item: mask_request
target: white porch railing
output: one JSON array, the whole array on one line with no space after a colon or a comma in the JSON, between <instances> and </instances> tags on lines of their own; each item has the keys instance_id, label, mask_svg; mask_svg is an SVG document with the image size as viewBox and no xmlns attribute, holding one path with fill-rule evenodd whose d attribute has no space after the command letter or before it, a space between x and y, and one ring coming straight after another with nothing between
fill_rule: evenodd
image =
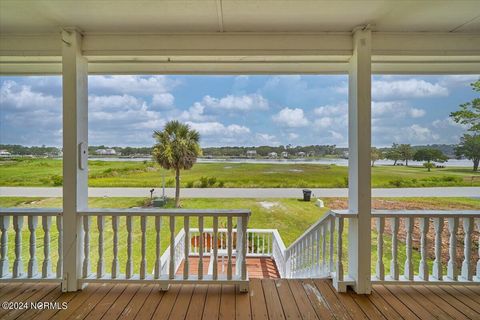
<instances>
[{"instance_id":1,"label":"white porch railing","mask_svg":"<svg viewBox=\"0 0 480 320\"><path fill-rule=\"evenodd\" d=\"M245 257L247 248L245 242L248 219L251 211L245 210L194 210L178 209L174 210L158 209L90 209L79 213L83 218L84 236L83 242L84 252L81 283L98 282L152 282L161 284L165 290L171 283L201 283L224 282L239 284L241 290L248 290L248 280ZM211 219L213 226L212 235L213 243L216 243L220 234L218 229L219 219L225 219L228 225L226 244L228 259L227 275L221 275L215 266L212 275L203 273L203 255L200 249L198 270L195 275L190 271L189 262L191 247L190 224L193 219L198 219L199 233L205 234L204 227L205 219ZM111 232L113 232L113 257L111 263L111 273L105 272L104 249L105 217L111 217ZM120 272L118 246L119 223L120 219L124 219L127 233L126 246L127 261L124 274ZM133 248L133 217L139 217L141 235L140 239L141 257L139 262L140 268L139 273L134 273ZM96 272L91 272L90 251L91 247L90 240L91 218L96 217L98 236L98 260L96 264ZM147 225L150 222L155 224L155 261L152 272L148 272L147 259ZM166 221L169 227L169 246L165 254L161 255L161 225ZM183 218L183 229L176 235L176 218ZM233 273L232 260L234 243L237 251L235 274ZM232 226L234 217L241 232L234 234ZM183 260L183 275L176 275L178 268ZM218 256L218 246L213 246L215 261Z\"/></svg>"},{"instance_id":2,"label":"white porch railing","mask_svg":"<svg viewBox=\"0 0 480 320\"><path fill-rule=\"evenodd\" d=\"M376 271L372 278L372 282L377 283L387 282L404 283L429 283L468 284L474 282L480 283L480 259L473 260L473 249L476 241L476 247L480 249L478 234L480 230L480 211L431 211L427 210L409 211L385 211L374 211L371 218L375 220L377 238L376 236L377 252ZM418 251L420 255L420 259L417 265L413 264L414 242L418 242ZM399 260L399 249L400 243L405 246L405 259ZM385 232L391 237L391 248L385 248ZM384 260L389 259L389 271L386 275ZM476 223L477 229L477 234L474 238L474 227ZM400 242L400 234L404 235L404 241ZM448 249L444 244L443 239L447 240ZM387 256L385 249L390 249ZM449 259L444 263L442 258Z\"/></svg>"},{"instance_id":3,"label":"white porch railing","mask_svg":"<svg viewBox=\"0 0 480 320\"><path fill-rule=\"evenodd\" d=\"M31 280L46 282L62 282L62 269L63 265L62 254L63 235L62 228L62 213L61 209L50 209L44 208L40 209L20 208L0 208L0 230L1 234L0 243L0 282L33 281ZM14 238L13 244L14 250L14 256L13 263L10 263L9 256L9 235ZM57 250L56 259L53 259L52 247L56 247ZM40 243L37 243L37 234L40 234L42 238ZM57 237L52 239L52 234L54 230ZM28 243L22 240L24 237L28 237ZM38 254L43 246L42 255ZM25 256L28 249L28 257ZM56 227L52 228L54 222ZM55 266L55 272L52 267ZM23 262L28 259L27 263Z\"/></svg>"},{"instance_id":4,"label":"white porch railing","mask_svg":"<svg viewBox=\"0 0 480 320\"><path fill-rule=\"evenodd\" d=\"M374 265L376 270L372 277L372 283L390 283L403 284L416 283L475 284L480 285L480 261L477 257L475 262L473 256L475 242L480 254L480 211L430 211L426 210L384 211L380 210L372 212L372 218L375 222L376 232L372 237L377 246L377 258ZM348 258L344 253L344 229L347 219L356 219L356 215L343 211L329 211L285 250L286 264L285 278L304 278L329 277L333 278L335 287L339 290L345 290L346 286L355 283L348 276L345 266L348 262ZM420 255L418 265L414 265L413 260L414 253L413 236L418 233L419 237L418 251ZM442 255L447 249L443 247L442 239L448 230L448 263L442 263ZM391 249L388 256L385 252L386 236L391 237ZM401 245L405 247L405 260L399 261L399 249ZM399 240L399 232L401 224L406 238L403 242ZM390 263L389 274L385 274L385 258L388 258ZM434 258L430 260L428 252L434 250ZM434 241L428 240L433 227ZM385 227L387 221L390 233L385 234ZM399 272L403 264L403 273ZM474 237L475 224L477 231ZM460 233L459 226L463 229Z\"/></svg>"},{"instance_id":5,"label":"white porch railing","mask_svg":"<svg viewBox=\"0 0 480 320\"><path fill-rule=\"evenodd\" d=\"M354 283L346 271L348 263L348 255L344 254L346 236L344 229L351 219L356 219L357 215L343 211L329 211L286 249L277 229L247 229L250 210L165 210L143 209L91 209L80 213L84 232L81 241L83 248L81 275L78 283L101 282L157 282L165 289L172 283L211 283L215 282L240 284L242 290L247 290L248 279L246 263L246 257L272 257L282 278L313 278L324 277L333 278L336 289L341 290ZM372 248L376 248L375 270L371 278L373 283L422 284L428 283L467 284L480 285L480 242L480 211L449 211L407 210L403 211L373 211L372 216L374 231L372 235ZM33 281L62 282L62 257L63 245L62 214L61 209L0 208L0 282ZM162 223L167 223L168 248L161 256ZM105 260L105 236L107 232L111 240L112 259ZM154 251L154 263L147 266L147 242ZM194 274L189 267L191 256L198 257L198 271ZM134 260L133 248L135 243L140 245L141 258ZM218 258L226 259L226 273L218 270ZM204 257L208 257L212 272L203 272ZM119 255L127 256L124 268L120 268ZM176 219L183 220L183 228L176 232ZM134 241L134 227L140 230L139 241ZM212 224L212 228L204 228L206 218ZM183 275L176 275L183 261ZM198 222L198 228L189 227L192 221ZM141 221L138 228L134 223L134 219ZM219 228L219 223L225 223L227 228ZM134 265L139 265L139 272L135 273ZM126 243L124 251L118 242ZM98 257L92 261L94 250ZM12 248L9 242L14 239Z\"/></svg>"}]
</instances>

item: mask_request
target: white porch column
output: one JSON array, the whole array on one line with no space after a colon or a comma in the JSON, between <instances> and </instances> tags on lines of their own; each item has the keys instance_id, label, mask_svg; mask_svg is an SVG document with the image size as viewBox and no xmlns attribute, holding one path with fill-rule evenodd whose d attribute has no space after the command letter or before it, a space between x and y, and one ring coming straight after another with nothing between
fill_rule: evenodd
<instances>
[{"instance_id":1,"label":"white porch column","mask_svg":"<svg viewBox=\"0 0 480 320\"><path fill-rule=\"evenodd\" d=\"M88 207L88 174L86 157L87 157L88 134L87 123L88 90L87 85L88 74L87 67L87 60L81 54L82 35L76 29L65 29L62 33L62 63L63 85L63 234L63 264L64 262L63 273L62 291L75 291L80 289L77 279L81 277L83 251L82 244L83 235L81 220L77 212Z\"/></svg>"},{"instance_id":2,"label":"white porch column","mask_svg":"<svg viewBox=\"0 0 480 320\"><path fill-rule=\"evenodd\" d=\"M371 169L370 165L371 143L371 31L367 29L359 29L354 32L353 39L354 50L350 61L349 80L349 210L353 213L358 213L358 219L349 219L349 248L348 252L349 258L349 276L355 280L355 292L360 293L370 293L371 289L371 210Z\"/></svg>"}]
</instances>

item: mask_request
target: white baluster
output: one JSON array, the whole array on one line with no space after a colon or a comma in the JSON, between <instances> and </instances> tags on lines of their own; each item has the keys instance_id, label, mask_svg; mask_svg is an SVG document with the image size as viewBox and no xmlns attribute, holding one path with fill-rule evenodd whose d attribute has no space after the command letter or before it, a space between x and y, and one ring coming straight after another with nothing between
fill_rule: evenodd
<instances>
[{"instance_id":1,"label":"white baluster","mask_svg":"<svg viewBox=\"0 0 480 320\"><path fill-rule=\"evenodd\" d=\"M84 238L84 250L83 271L83 278L87 278L89 276L90 272L90 217L88 216L83 216Z\"/></svg>"},{"instance_id":2,"label":"white baluster","mask_svg":"<svg viewBox=\"0 0 480 320\"><path fill-rule=\"evenodd\" d=\"M390 268L390 272L391 276L394 280L398 280L399 278L399 274L398 253L398 238L399 218L397 217L393 217L395 218L391 218L391 222L392 242L392 256Z\"/></svg>"},{"instance_id":3,"label":"white baluster","mask_svg":"<svg viewBox=\"0 0 480 320\"><path fill-rule=\"evenodd\" d=\"M204 244L204 223L203 216L199 216L198 220L199 230L199 253L198 274L198 279L201 280L203 279L203 264Z\"/></svg>"},{"instance_id":4,"label":"white baluster","mask_svg":"<svg viewBox=\"0 0 480 320\"><path fill-rule=\"evenodd\" d=\"M145 279L146 275L147 262L146 261L146 232L147 220L147 216L141 216L140 221L141 219L141 254L140 275L140 279Z\"/></svg>"},{"instance_id":5,"label":"white baluster","mask_svg":"<svg viewBox=\"0 0 480 320\"><path fill-rule=\"evenodd\" d=\"M247 232L248 218L247 216L242 216L241 219L241 235L242 233L241 240L241 269L241 279L246 281L247 277L247 272L246 251L246 242L244 241Z\"/></svg>"},{"instance_id":6,"label":"white baluster","mask_svg":"<svg viewBox=\"0 0 480 320\"><path fill-rule=\"evenodd\" d=\"M468 280L469 281L473 280L473 272L471 264L472 239L473 225L473 218L463 217L464 241L464 261L463 259L461 274L464 280Z\"/></svg>"},{"instance_id":7,"label":"white baluster","mask_svg":"<svg viewBox=\"0 0 480 320\"><path fill-rule=\"evenodd\" d=\"M333 272L334 266L334 242L335 222L335 218L332 216L330 219L329 229L330 233L329 240L330 241L329 246L329 272Z\"/></svg>"},{"instance_id":8,"label":"white baluster","mask_svg":"<svg viewBox=\"0 0 480 320\"><path fill-rule=\"evenodd\" d=\"M170 251L169 272L169 279L174 279L175 277L175 218L174 216L170 216Z\"/></svg>"},{"instance_id":9,"label":"white baluster","mask_svg":"<svg viewBox=\"0 0 480 320\"><path fill-rule=\"evenodd\" d=\"M30 234L29 244L29 248L30 258L28 264L28 277L31 278L37 275L38 271L37 261L36 256L36 231L38 219L36 216L28 216L28 227Z\"/></svg>"},{"instance_id":10,"label":"white baluster","mask_svg":"<svg viewBox=\"0 0 480 320\"><path fill-rule=\"evenodd\" d=\"M133 218L131 215L127 215L126 219L127 237L127 252L126 273L126 278L129 279L132 277L133 273L133 263L132 254L133 238L132 240L133 232L132 234L133 228Z\"/></svg>"},{"instance_id":11,"label":"white baluster","mask_svg":"<svg viewBox=\"0 0 480 320\"><path fill-rule=\"evenodd\" d=\"M424 218L420 218L420 231L421 235L420 246L421 259L419 265L419 276L421 280L428 281L429 279L429 271L427 261L427 235L429 228L429 218L423 217Z\"/></svg>"},{"instance_id":12,"label":"white baluster","mask_svg":"<svg viewBox=\"0 0 480 320\"><path fill-rule=\"evenodd\" d=\"M56 277L62 279L63 275L63 217L61 216L57 216L56 218L56 222L58 234L58 257L56 269Z\"/></svg>"},{"instance_id":13,"label":"white baluster","mask_svg":"<svg viewBox=\"0 0 480 320\"><path fill-rule=\"evenodd\" d=\"M6 276L9 272L8 248L8 235L9 221L10 217L8 216L0 216L0 229L1 233L0 248L0 278L2 278Z\"/></svg>"},{"instance_id":14,"label":"white baluster","mask_svg":"<svg viewBox=\"0 0 480 320\"><path fill-rule=\"evenodd\" d=\"M376 273L376 277L380 280L384 280L384 273L383 252L383 245L384 223L384 218L382 217L378 217L376 218L377 240L377 252Z\"/></svg>"},{"instance_id":15,"label":"white baluster","mask_svg":"<svg viewBox=\"0 0 480 320\"><path fill-rule=\"evenodd\" d=\"M227 219L227 253L228 257L227 264L227 279L230 280L232 279L232 249L233 245L232 236L232 218L230 215Z\"/></svg>"},{"instance_id":16,"label":"white baluster","mask_svg":"<svg viewBox=\"0 0 480 320\"><path fill-rule=\"evenodd\" d=\"M212 243L213 249L213 275L213 279L216 280L218 279L218 217L214 216L216 217L213 217L213 245Z\"/></svg>"},{"instance_id":17,"label":"white baluster","mask_svg":"<svg viewBox=\"0 0 480 320\"><path fill-rule=\"evenodd\" d=\"M271 242L272 234L267 234L267 254L270 255L272 254L271 247Z\"/></svg>"},{"instance_id":18,"label":"white baluster","mask_svg":"<svg viewBox=\"0 0 480 320\"><path fill-rule=\"evenodd\" d=\"M119 224L118 217L116 216L112 216L112 220L113 240L113 255L112 268L111 275L112 279L118 278L119 272L118 249L118 228Z\"/></svg>"},{"instance_id":19,"label":"white baluster","mask_svg":"<svg viewBox=\"0 0 480 320\"><path fill-rule=\"evenodd\" d=\"M161 217L159 216L155 216L155 220L156 240L156 251L155 268L154 275L155 279L159 279L160 278L161 270Z\"/></svg>"},{"instance_id":20,"label":"white baluster","mask_svg":"<svg viewBox=\"0 0 480 320\"><path fill-rule=\"evenodd\" d=\"M478 257L476 267L476 274L475 281L480 281L480 235L477 240L478 253ZM480 232L480 219L475 219L475 221L477 228L477 232Z\"/></svg>"},{"instance_id":21,"label":"white baluster","mask_svg":"<svg viewBox=\"0 0 480 320\"><path fill-rule=\"evenodd\" d=\"M24 220L23 216L14 215L13 220L13 224L15 232L15 257L13 269L13 278L23 277L23 271L22 248L22 234L23 220Z\"/></svg>"},{"instance_id":22,"label":"white baluster","mask_svg":"<svg viewBox=\"0 0 480 320\"><path fill-rule=\"evenodd\" d=\"M98 256L99 256L97 264L97 278L102 278L104 275L104 268L105 270L104 263L104 224L105 220L104 216L99 216L97 217L98 239Z\"/></svg>"},{"instance_id":23,"label":"white baluster","mask_svg":"<svg viewBox=\"0 0 480 320\"><path fill-rule=\"evenodd\" d=\"M320 259L320 245L321 233L321 229L318 225L317 228L315 232L316 234L316 255L315 262L317 267L316 270L316 274L320 274L321 270Z\"/></svg>"},{"instance_id":24,"label":"white baluster","mask_svg":"<svg viewBox=\"0 0 480 320\"><path fill-rule=\"evenodd\" d=\"M409 280L412 281L414 280L414 270L412 256L412 251L413 245L412 238L414 223L414 218L412 217L406 217L405 220L406 242L406 258L404 266L404 277Z\"/></svg>"},{"instance_id":25,"label":"white baluster","mask_svg":"<svg viewBox=\"0 0 480 320\"><path fill-rule=\"evenodd\" d=\"M189 216L185 216L184 219L185 240L184 241L184 266L183 275L184 279L188 279L189 277L189 256L190 236Z\"/></svg>"},{"instance_id":26,"label":"white baluster","mask_svg":"<svg viewBox=\"0 0 480 320\"><path fill-rule=\"evenodd\" d=\"M44 259L42 265L42 278L49 278L51 274L51 269L50 248L50 233L52 217L50 216L43 216L42 219L42 225L44 233L44 242L43 240L44 248Z\"/></svg>"},{"instance_id":27,"label":"white baluster","mask_svg":"<svg viewBox=\"0 0 480 320\"><path fill-rule=\"evenodd\" d=\"M315 252L316 236L316 232L314 231L313 230L310 236L310 270L313 272L315 272L317 265L316 267L315 258Z\"/></svg>"},{"instance_id":28,"label":"white baluster","mask_svg":"<svg viewBox=\"0 0 480 320\"><path fill-rule=\"evenodd\" d=\"M322 226L322 270L322 274L324 274L326 270L326 243L327 229L327 225L325 222Z\"/></svg>"},{"instance_id":29,"label":"white baluster","mask_svg":"<svg viewBox=\"0 0 480 320\"><path fill-rule=\"evenodd\" d=\"M457 238L456 233L457 235L458 223L458 218L448 218L448 229L450 234L449 249L449 260L447 266L447 277L453 280L457 280L458 276L457 268L456 263L456 256Z\"/></svg>"},{"instance_id":30,"label":"white baluster","mask_svg":"<svg viewBox=\"0 0 480 320\"><path fill-rule=\"evenodd\" d=\"M433 263L433 271L432 275L434 279L438 280L442 280L443 276L442 263L442 234L443 230L444 222L443 218L439 217L433 219L433 222L435 234L435 259Z\"/></svg>"},{"instance_id":31,"label":"white baluster","mask_svg":"<svg viewBox=\"0 0 480 320\"><path fill-rule=\"evenodd\" d=\"M343 281L344 270L343 265L343 238L344 220L342 217L338 217L337 219L336 217L337 223L337 263L336 270L337 280L339 281ZM383 262L382 265L383 267Z\"/></svg>"}]
</instances>

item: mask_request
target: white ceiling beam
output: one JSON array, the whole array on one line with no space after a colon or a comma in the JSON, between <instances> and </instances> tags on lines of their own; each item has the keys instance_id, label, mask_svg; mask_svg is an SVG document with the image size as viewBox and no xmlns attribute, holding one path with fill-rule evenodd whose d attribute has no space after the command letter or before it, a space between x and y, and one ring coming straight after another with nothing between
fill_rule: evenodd
<instances>
[{"instance_id":1,"label":"white ceiling beam","mask_svg":"<svg viewBox=\"0 0 480 320\"><path fill-rule=\"evenodd\" d=\"M280 73L347 73L348 60L352 53L351 33L263 33L259 34L243 33L201 34L85 34L83 40L83 54L89 59L89 73L125 74L146 73L198 74ZM480 73L480 34L430 33L372 33L372 72L377 73L405 74L424 73ZM0 36L0 74L57 74L61 72L60 63L61 39L59 35L38 35Z\"/></svg>"}]
</instances>

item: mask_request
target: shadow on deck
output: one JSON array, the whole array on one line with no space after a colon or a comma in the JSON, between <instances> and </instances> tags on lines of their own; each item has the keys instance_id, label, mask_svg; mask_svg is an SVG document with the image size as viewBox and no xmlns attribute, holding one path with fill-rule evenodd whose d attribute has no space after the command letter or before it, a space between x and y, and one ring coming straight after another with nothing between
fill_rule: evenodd
<instances>
[{"instance_id":1,"label":"shadow on deck","mask_svg":"<svg viewBox=\"0 0 480 320\"><path fill-rule=\"evenodd\" d=\"M172 285L168 292L160 292L157 285L125 284L91 284L82 291L71 293L61 293L59 285L51 284L5 284L0 287L0 301L23 302L67 302L68 309L62 310L54 309L44 310L27 309L21 310L0 310L0 319L149 319L322 319L326 318L349 319L480 319L480 286L420 286L375 285L371 295L357 295L351 292L338 294L333 288L330 280L270 279L251 279L249 293L239 293L233 285Z\"/></svg>"}]
</instances>

